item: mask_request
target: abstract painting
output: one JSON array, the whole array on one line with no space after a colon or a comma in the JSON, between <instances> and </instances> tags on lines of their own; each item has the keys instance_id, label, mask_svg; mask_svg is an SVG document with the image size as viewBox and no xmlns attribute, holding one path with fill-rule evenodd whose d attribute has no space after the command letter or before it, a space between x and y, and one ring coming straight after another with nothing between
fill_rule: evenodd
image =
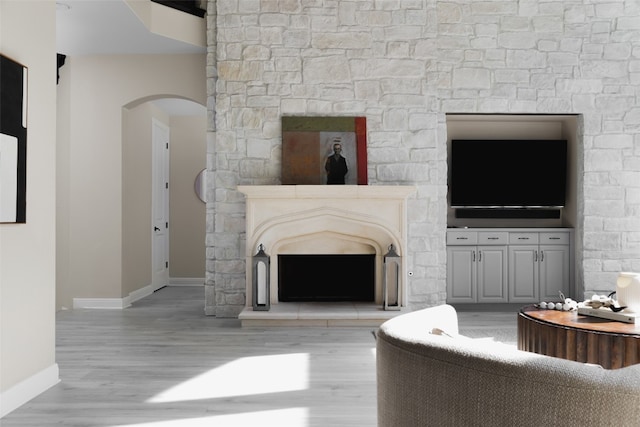
<instances>
[{"instance_id":1,"label":"abstract painting","mask_svg":"<svg viewBox=\"0 0 640 427\"><path fill-rule=\"evenodd\" d=\"M330 185L334 184L353 185L367 185L366 122L366 117L306 117L284 116L282 120L282 173L281 180L283 185Z\"/></svg>"}]
</instances>

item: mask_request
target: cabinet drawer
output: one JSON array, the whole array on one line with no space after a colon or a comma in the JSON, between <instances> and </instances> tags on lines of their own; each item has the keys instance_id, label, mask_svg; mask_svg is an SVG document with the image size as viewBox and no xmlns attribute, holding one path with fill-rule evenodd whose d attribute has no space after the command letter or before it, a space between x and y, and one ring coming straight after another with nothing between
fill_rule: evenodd
<instances>
[{"instance_id":1,"label":"cabinet drawer","mask_svg":"<svg viewBox=\"0 0 640 427\"><path fill-rule=\"evenodd\" d=\"M509 232L478 232L478 244L486 244L484 245L498 244L503 245L509 242Z\"/></svg>"},{"instance_id":2,"label":"cabinet drawer","mask_svg":"<svg viewBox=\"0 0 640 427\"><path fill-rule=\"evenodd\" d=\"M540 244L560 244L564 245L569 244L569 233L561 232L544 232L540 234Z\"/></svg>"},{"instance_id":3,"label":"cabinet drawer","mask_svg":"<svg viewBox=\"0 0 640 427\"><path fill-rule=\"evenodd\" d=\"M478 233L474 231L447 231L447 245L473 245L477 244L478 238Z\"/></svg>"},{"instance_id":4,"label":"cabinet drawer","mask_svg":"<svg viewBox=\"0 0 640 427\"><path fill-rule=\"evenodd\" d=\"M537 233L517 232L509 233L509 243L514 245L521 244L539 244L539 234Z\"/></svg>"}]
</instances>

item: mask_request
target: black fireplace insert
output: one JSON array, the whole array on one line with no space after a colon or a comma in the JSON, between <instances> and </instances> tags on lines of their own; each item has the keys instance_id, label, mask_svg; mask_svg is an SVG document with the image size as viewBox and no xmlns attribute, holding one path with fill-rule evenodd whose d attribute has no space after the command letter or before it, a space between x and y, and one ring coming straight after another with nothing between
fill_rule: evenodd
<instances>
[{"instance_id":1,"label":"black fireplace insert","mask_svg":"<svg viewBox=\"0 0 640 427\"><path fill-rule=\"evenodd\" d=\"M320 255L278 255L278 295L279 301L286 302L318 301L355 301L370 302L374 301L375 285L375 255L371 254L340 255L334 254Z\"/></svg>"}]
</instances>

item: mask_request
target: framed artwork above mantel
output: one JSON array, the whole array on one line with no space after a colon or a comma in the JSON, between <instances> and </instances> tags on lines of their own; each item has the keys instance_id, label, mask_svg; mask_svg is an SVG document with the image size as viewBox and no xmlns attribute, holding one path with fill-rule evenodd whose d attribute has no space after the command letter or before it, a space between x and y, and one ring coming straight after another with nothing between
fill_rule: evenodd
<instances>
[{"instance_id":1,"label":"framed artwork above mantel","mask_svg":"<svg viewBox=\"0 0 640 427\"><path fill-rule=\"evenodd\" d=\"M366 122L366 117L326 117L283 116L282 121L282 165L281 184L286 185L368 185L367 173Z\"/></svg>"}]
</instances>

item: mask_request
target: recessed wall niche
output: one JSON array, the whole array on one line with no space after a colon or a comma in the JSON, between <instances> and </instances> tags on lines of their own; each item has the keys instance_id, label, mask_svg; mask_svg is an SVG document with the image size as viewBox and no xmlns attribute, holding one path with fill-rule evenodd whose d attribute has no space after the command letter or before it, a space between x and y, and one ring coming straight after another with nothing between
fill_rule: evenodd
<instances>
[{"instance_id":1,"label":"recessed wall niche","mask_svg":"<svg viewBox=\"0 0 640 427\"><path fill-rule=\"evenodd\" d=\"M455 139L505 139L552 140L562 139L567 141L567 159L566 204L564 208L554 211L547 211L548 215L542 215L540 210L536 212L508 211L496 211L464 210L451 208L450 187L448 196L447 225L451 227L575 227L577 223L578 178L581 167L578 161L581 148L581 136L579 132L581 120L581 115L542 115L520 114L446 114L448 169L448 183L451 184L451 141ZM540 167L541 174L545 171L543 163Z\"/></svg>"}]
</instances>

